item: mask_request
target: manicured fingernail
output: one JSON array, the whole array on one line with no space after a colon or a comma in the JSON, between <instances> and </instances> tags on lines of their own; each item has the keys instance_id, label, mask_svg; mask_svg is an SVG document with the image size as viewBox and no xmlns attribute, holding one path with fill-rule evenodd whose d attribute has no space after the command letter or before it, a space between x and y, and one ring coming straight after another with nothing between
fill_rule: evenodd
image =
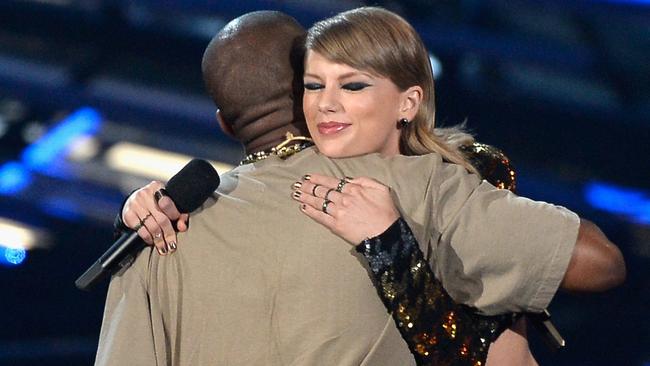
<instances>
[{"instance_id":1,"label":"manicured fingernail","mask_svg":"<svg viewBox=\"0 0 650 366\"><path fill-rule=\"evenodd\" d=\"M295 199L299 199L301 196L302 192L300 191L294 191L292 195L293 198Z\"/></svg>"},{"instance_id":2,"label":"manicured fingernail","mask_svg":"<svg viewBox=\"0 0 650 366\"><path fill-rule=\"evenodd\" d=\"M307 175L305 175L301 178L304 180L308 181L312 178L311 177L308 173Z\"/></svg>"},{"instance_id":3,"label":"manicured fingernail","mask_svg":"<svg viewBox=\"0 0 650 366\"><path fill-rule=\"evenodd\" d=\"M177 248L177 246L175 242L171 241L169 244L170 249L172 250L176 250Z\"/></svg>"},{"instance_id":4,"label":"manicured fingernail","mask_svg":"<svg viewBox=\"0 0 650 366\"><path fill-rule=\"evenodd\" d=\"M305 211L306 209L306 204L302 204L300 207L301 210Z\"/></svg>"},{"instance_id":5,"label":"manicured fingernail","mask_svg":"<svg viewBox=\"0 0 650 366\"><path fill-rule=\"evenodd\" d=\"M163 247L164 248L157 248L158 253L161 255L166 255L167 253L167 249Z\"/></svg>"},{"instance_id":6,"label":"manicured fingernail","mask_svg":"<svg viewBox=\"0 0 650 366\"><path fill-rule=\"evenodd\" d=\"M302 185L302 183L300 182L296 182L291 186L295 189L299 189Z\"/></svg>"}]
</instances>

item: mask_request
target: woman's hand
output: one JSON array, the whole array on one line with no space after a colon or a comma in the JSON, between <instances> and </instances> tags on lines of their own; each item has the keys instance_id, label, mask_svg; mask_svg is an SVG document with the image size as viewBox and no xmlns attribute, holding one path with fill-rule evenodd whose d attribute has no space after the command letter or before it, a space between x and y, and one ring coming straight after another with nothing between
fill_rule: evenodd
<instances>
[{"instance_id":1,"label":"woman's hand","mask_svg":"<svg viewBox=\"0 0 650 366\"><path fill-rule=\"evenodd\" d=\"M176 232L171 222L176 220L176 227L180 233L187 230L188 226L189 215L180 213L177 209L173 201L167 196L162 183L157 181L152 182L134 192L126 201L122 211L122 220L127 227L137 231L138 235L149 245L155 245L158 252L162 255L175 251L177 247L177 243Z\"/></svg>"},{"instance_id":2,"label":"woman's hand","mask_svg":"<svg viewBox=\"0 0 650 366\"><path fill-rule=\"evenodd\" d=\"M338 179L333 177L314 174L303 176L301 181L294 183L294 191L292 197L302 203L300 207L301 211L342 238L355 245L360 244L364 239L376 236L382 233L401 216L394 204L388 187L372 179L363 177Z\"/></svg>"}]
</instances>

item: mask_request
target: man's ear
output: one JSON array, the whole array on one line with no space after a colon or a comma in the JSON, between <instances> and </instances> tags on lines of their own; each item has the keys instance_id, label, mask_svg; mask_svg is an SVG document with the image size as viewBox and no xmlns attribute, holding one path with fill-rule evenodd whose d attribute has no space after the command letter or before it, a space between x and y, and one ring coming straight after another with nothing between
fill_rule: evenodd
<instances>
[{"instance_id":1,"label":"man's ear","mask_svg":"<svg viewBox=\"0 0 650 366\"><path fill-rule=\"evenodd\" d=\"M415 85L410 87L402 93L402 101L400 106L400 110L401 114L411 122L416 116L423 98L423 89L419 86Z\"/></svg>"},{"instance_id":2,"label":"man's ear","mask_svg":"<svg viewBox=\"0 0 650 366\"><path fill-rule=\"evenodd\" d=\"M223 118L219 109L217 109L216 114L216 118L218 122L220 127L224 133L234 139L236 139L234 132L231 125L226 122Z\"/></svg>"}]
</instances>

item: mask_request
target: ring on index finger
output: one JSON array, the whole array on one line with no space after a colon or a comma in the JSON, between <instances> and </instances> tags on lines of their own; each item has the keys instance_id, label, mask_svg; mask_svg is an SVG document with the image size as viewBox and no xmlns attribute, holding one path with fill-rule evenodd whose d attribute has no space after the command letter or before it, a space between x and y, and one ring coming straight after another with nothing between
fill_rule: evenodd
<instances>
[{"instance_id":1,"label":"ring on index finger","mask_svg":"<svg viewBox=\"0 0 650 366\"><path fill-rule=\"evenodd\" d=\"M159 201L159 200L166 196L168 197L169 195L165 188L161 188L155 192L154 195L154 199L156 203L157 205Z\"/></svg>"},{"instance_id":2,"label":"ring on index finger","mask_svg":"<svg viewBox=\"0 0 650 366\"><path fill-rule=\"evenodd\" d=\"M337 192L341 193L344 186L348 183L346 179L341 179L338 184L336 190Z\"/></svg>"}]
</instances>

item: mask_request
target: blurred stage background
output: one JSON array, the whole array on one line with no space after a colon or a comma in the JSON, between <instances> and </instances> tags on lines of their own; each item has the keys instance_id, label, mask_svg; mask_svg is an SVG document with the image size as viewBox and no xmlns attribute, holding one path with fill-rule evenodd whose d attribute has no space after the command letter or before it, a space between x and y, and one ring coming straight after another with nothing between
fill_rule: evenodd
<instances>
[{"instance_id":1,"label":"blurred stage background","mask_svg":"<svg viewBox=\"0 0 650 366\"><path fill-rule=\"evenodd\" d=\"M214 120L215 109L203 91L200 70L202 51L213 34L227 21L248 11L273 8L294 15L306 28L316 20L359 5L383 5L404 15L416 26L436 60L439 123L451 125L465 120L481 141L498 146L510 156L518 170L520 194L564 205L595 221L622 248L628 263L628 281L621 289L594 296L558 295L551 308L556 324L569 343L567 349L554 355L531 330L533 351L542 365L650 365L650 203L650 1L415 1L236 1L56 0L0 1L0 365L87 365L93 363L106 286L89 293L78 292L72 283L112 242L112 220L125 194L153 179L168 179L191 155L235 165L242 155L239 145L221 134Z\"/></svg>"}]
</instances>

